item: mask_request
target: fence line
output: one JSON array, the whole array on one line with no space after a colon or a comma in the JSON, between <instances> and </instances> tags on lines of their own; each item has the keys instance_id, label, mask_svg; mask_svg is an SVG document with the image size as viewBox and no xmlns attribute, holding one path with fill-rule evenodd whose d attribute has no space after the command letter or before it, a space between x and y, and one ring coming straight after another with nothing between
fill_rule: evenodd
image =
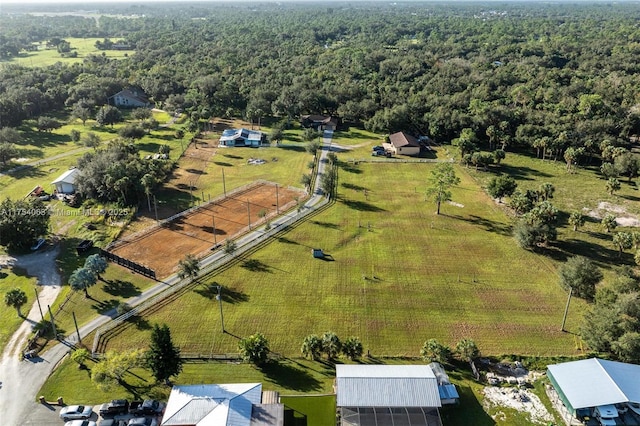
<instances>
[{"instance_id":1,"label":"fence line","mask_svg":"<svg viewBox=\"0 0 640 426\"><path fill-rule=\"evenodd\" d=\"M399 158L388 159L370 158L363 158L359 159L350 159L346 161L351 164L366 163L385 163L389 164L398 163L433 163L454 162L453 158L448 160L428 159L423 158L421 159Z\"/></svg>"},{"instance_id":2,"label":"fence line","mask_svg":"<svg viewBox=\"0 0 640 426\"><path fill-rule=\"evenodd\" d=\"M156 280L156 274L154 270L146 267L128 259L119 256L115 254L102 249L100 249L100 255L108 259L137 273L150 278Z\"/></svg>"},{"instance_id":3,"label":"fence line","mask_svg":"<svg viewBox=\"0 0 640 426\"><path fill-rule=\"evenodd\" d=\"M188 215L200 209L230 197L235 196L248 191L254 187L271 184L270 182L263 180L258 180L236 188L211 200L201 204L197 205L158 222L149 227L132 234L126 237L110 243L105 249L107 251L112 250L142 238L146 235L156 231L177 219Z\"/></svg>"},{"instance_id":4,"label":"fence line","mask_svg":"<svg viewBox=\"0 0 640 426\"><path fill-rule=\"evenodd\" d=\"M274 224L269 230L263 230L252 240L239 247L233 254L225 254L200 270L200 275L206 275L223 266L235 257L240 256L253 249L255 245L267 240L306 216L314 212L328 203L329 199L325 197L315 206L298 211L286 213L280 217L285 218L283 222ZM157 304L192 283L191 279L185 278L172 285L166 290L135 307L128 312L113 319L97 329L94 338L92 349L94 355L97 353L100 337L132 317Z\"/></svg>"}]
</instances>

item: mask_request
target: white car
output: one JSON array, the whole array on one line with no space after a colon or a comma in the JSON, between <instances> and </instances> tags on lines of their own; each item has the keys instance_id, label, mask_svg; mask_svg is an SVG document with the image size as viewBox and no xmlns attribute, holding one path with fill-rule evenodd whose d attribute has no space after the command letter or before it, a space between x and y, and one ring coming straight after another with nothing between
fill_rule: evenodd
<instances>
[{"instance_id":1,"label":"white car","mask_svg":"<svg viewBox=\"0 0 640 426\"><path fill-rule=\"evenodd\" d=\"M89 418L93 413L92 406L86 405L70 405L62 408L60 412L60 418L66 422L70 420L84 420Z\"/></svg>"},{"instance_id":2,"label":"white car","mask_svg":"<svg viewBox=\"0 0 640 426\"><path fill-rule=\"evenodd\" d=\"M88 420L74 420L66 422L64 426L97 426L96 422Z\"/></svg>"},{"instance_id":3,"label":"white car","mask_svg":"<svg viewBox=\"0 0 640 426\"><path fill-rule=\"evenodd\" d=\"M152 418L138 417L140 418L136 418L130 419L128 425L131 426L157 426L157 420Z\"/></svg>"}]
</instances>

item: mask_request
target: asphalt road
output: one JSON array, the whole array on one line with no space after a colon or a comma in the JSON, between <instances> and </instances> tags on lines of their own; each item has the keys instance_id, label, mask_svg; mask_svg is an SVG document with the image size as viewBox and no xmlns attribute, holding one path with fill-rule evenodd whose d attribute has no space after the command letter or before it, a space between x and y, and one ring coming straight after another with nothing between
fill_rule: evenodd
<instances>
[{"instance_id":1,"label":"asphalt road","mask_svg":"<svg viewBox=\"0 0 640 426\"><path fill-rule=\"evenodd\" d=\"M0 422L3 426L36 425L42 426L53 425L61 426L62 422L58 417L59 407L37 403L37 393L49 376L69 351L70 345L76 342L75 332L65 340L38 357L28 360L22 359L21 352L29 336L31 324L40 318L37 304L34 304L26 320L12 338L5 350L0 361ZM307 211L329 201L319 187L327 165L326 158L332 147L332 131L324 131L314 188L304 207ZM127 302L132 306L136 306L161 293L169 287L179 282L179 278L173 276ZM80 329L81 336L87 335L116 316L116 311L112 310L83 325ZM263 230L255 230L236 240L239 249L262 242ZM226 257L233 259L222 251L218 251L201 262L201 269ZM281 217L271 222L274 227L287 221L288 217ZM82 403L82 401L67 401L67 403Z\"/></svg>"}]
</instances>

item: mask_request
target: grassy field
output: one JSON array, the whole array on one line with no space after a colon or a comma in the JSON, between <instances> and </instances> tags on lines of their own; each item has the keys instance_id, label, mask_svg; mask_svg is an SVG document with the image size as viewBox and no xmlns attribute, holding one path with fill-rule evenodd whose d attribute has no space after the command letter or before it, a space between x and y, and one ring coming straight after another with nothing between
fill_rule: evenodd
<instances>
[{"instance_id":1,"label":"grassy field","mask_svg":"<svg viewBox=\"0 0 640 426\"><path fill-rule=\"evenodd\" d=\"M184 352L204 354L236 352L237 337L261 331L269 338L272 350L290 356L296 356L305 335L332 330L343 338L358 335L367 349L377 356L417 356L424 340L433 337L451 346L464 337L473 338L485 354L516 353L536 355L577 354L575 335L559 331L566 295L557 284L555 263L550 258L518 249L510 234L510 219L492 202L463 169L458 169L462 182L454 191L453 200L461 206L445 205L440 216L434 215L435 205L424 200L425 180L432 166L428 164L342 164L340 168L338 198L334 205L283 235L276 241L237 262L236 266L199 282L189 293L147 315L147 321L170 324L176 342ZM131 327L110 339L109 348L120 349L144 345L145 337ZM212 285L223 285L225 327L229 334L219 333L220 317ZM570 311L567 329L576 331L584 305L577 301ZM322 247L334 261L319 261L310 256L311 247Z\"/></svg>"},{"instance_id":2,"label":"grassy field","mask_svg":"<svg viewBox=\"0 0 640 426\"><path fill-rule=\"evenodd\" d=\"M35 298L34 290L36 283L36 279L26 276L25 271L17 267L4 267L0 269L0 303L2 303L2 309L0 309L0 339L0 351L3 349L13 333L20 325L24 320L18 316L16 310L5 305L4 300L5 294L14 288L18 288L25 292L27 296L27 304L21 308L22 314L26 316Z\"/></svg>"},{"instance_id":3,"label":"grassy field","mask_svg":"<svg viewBox=\"0 0 640 426\"><path fill-rule=\"evenodd\" d=\"M82 62L88 55L103 55L112 59L121 59L133 54L133 50L126 50L120 51L114 50L100 51L95 46L95 42L99 40L102 42L103 38L78 38L68 37L64 39L70 43L72 52L77 52L77 57L62 57L55 48L51 49L47 49L44 41L40 43L38 50L33 52L21 52L18 57L7 60L0 61L0 66L4 63L19 64L24 66L37 67L42 67L54 64L58 62L69 64Z\"/></svg>"}]
</instances>

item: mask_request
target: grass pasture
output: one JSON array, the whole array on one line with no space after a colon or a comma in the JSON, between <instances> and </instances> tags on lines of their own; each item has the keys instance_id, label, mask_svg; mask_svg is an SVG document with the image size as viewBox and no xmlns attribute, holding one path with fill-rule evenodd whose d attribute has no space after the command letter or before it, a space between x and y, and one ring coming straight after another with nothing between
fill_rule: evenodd
<instances>
[{"instance_id":1,"label":"grass pasture","mask_svg":"<svg viewBox=\"0 0 640 426\"><path fill-rule=\"evenodd\" d=\"M42 67L52 65L58 62L69 64L82 62L88 55L103 55L111 59L122 59L127 57L135 52L134 50L108 50L104 51L98 50L95 46L96 41L102 41L104 38L81 38L67 37L65 38L70 44L72 52L77 52L77 57L62 57L56 48L46 49L46 42L41 42L37 51L29 52L22 51L18 57L7 60L0 61L0 65L3 63L9 63L32 67Z\"/></svg>"},{"instance_id":2,"label":"grass pasture","mask_svg":"<svg viewBox=\"0 0 640 426\"><path fill-rule=\"evenodd\" d=\"M0 324L3 324L0 328L0 351L4 348L13 333L25 319L18 317L15 309L5 305L4 301L5 295L8 291L17 288L25 292L27 296L27 304L21 308L22 314L26 316L30 309L31 305L35 299L34 289L36 288L36 279L26 276L24 269L13 266L3 266L0 270L0 303L2 303L2 309L0 309Z\"/></svg>"},{"instance_id":3,"label":"grass pasture","mask_svg":"<svg viewBox=\"0 0 640 426\"><path fill-rule=\"evenodd\" d=\"M463 169L458 169L462 182L453 192L453 199L461 206L445 205L440 216L434 215L435 205L424 200L425 178L433 166L428 164L343 164L340 169L337 201L332 206L285 233L276 241L237 261L236 265L201 281L189 292L165 306L159 306L145 317L146 321L170 324L175 341L184 353L211 354L237 352L237 338L261 331L270 341L272 350L287 356L297 356L302 339L307 335L332 330L342 337L358 336L374 356L417 356L424 340L433 337L451 346L464 337L473 338L485 354L515 353L545 356L577 354L575 335L559 331L567 295L558 287L555 263L548 258L519 249L510 235L510 221ZM109 339L109 350L145 346L146 337L130 326ZM576 332L583 305L577 300L572 305L566 328ZM216 284L223 285L223 306L226 334L220 333L220 317L214 291ZM331 256L325 261L313 259L309 253L312 247L321 247Z\"/></svg>"}]
</instances>

